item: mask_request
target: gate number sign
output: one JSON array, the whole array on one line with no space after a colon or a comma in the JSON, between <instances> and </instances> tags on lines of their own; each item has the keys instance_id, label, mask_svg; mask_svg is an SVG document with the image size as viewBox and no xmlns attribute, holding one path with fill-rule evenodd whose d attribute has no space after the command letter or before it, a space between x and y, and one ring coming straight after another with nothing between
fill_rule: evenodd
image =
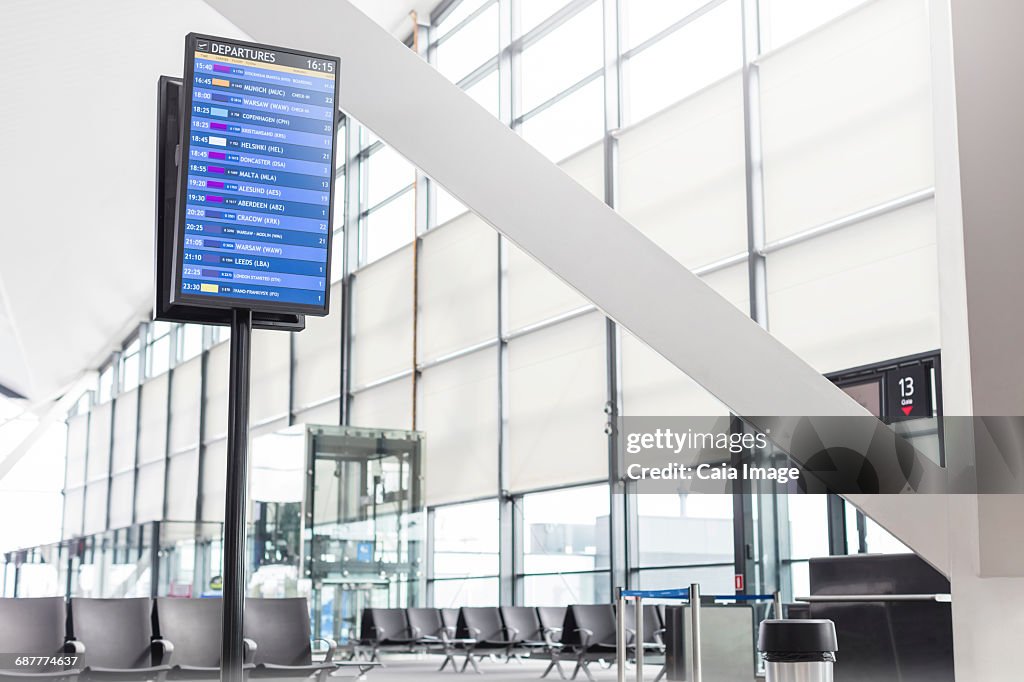
<instances>
[{"instance_id":1,"label":"gate number sign","mask_svg":"<svg viewBox=\"0 0 1024 682\"><path fill-rule=\"evenodd\" d=\"M932 407L930 377L926 367L920 364L889 370L887 374L888 414L891 420L896 421L917 418L931 417L933 413Z\"/></svg>"}]
</instances>

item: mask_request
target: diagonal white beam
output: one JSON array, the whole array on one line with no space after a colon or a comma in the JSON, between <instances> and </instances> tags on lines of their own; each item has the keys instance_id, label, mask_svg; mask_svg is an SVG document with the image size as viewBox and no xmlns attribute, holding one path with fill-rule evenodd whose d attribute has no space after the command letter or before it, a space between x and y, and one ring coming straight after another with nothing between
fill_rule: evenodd
<instances>
[{"instance_id":1,"label":"diagonal white beam","mask_svg":"<svg viewBox=\"0 0 1024 682\"><path fill-rule=\"evenodd\" d=\"M338 55L342 62L340 107L364 124L518 246L683 371L731 409L761 428L773 428L773 439L800 461L801 453L790 447L784 425L754 415L859 417L830 444L862 449L884 427L849 397L566 174L347 1L207 0L210 5L257 41ZM901 533L899 512L877 520L912 547L929 545L935 538L915 538L916 527ZM895 448L879 457L879 466L895 466ZM938 551L931 560L942 569L947 560ZM872 498L857 500L870 516Z\"/></svg>"}]
</instances>

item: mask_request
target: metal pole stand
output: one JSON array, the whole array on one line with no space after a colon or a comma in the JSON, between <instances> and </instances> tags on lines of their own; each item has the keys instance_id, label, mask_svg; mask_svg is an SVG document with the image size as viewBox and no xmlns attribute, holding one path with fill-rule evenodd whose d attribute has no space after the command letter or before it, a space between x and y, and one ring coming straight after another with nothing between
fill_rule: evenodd
<instances>
[{"instance_id":1,"label":"metal pole stand","mask_svg":"<svg viewBox=\"0 0 1024 682\"><path fill-rule=\"evenodd\" d=\"M689 595L689 599L691 622L691 641L692 645L691 658L691 669L690 682L702 682L701 642L700 633L700 611L701 607L700 588L699 584L694 583L690 585Z\"/></svg>"},{"instance_id":2,"label":"metal pole stand","mask_svg":"<svg viewBox=\"0 0 1024 682\"><path fill-rule=\"evenodd\" d=\"M620 586L617 590L616 627L616 658L617 682L625 682L626 670L626 644L625 621L624 615L626 607L627 600L622 594L623 589Z\"/></svg>"},{"instance_id":3,"label":"metal pole stand","mask_svg":"<svg viewBox=\"0 0 1024 682\"><path fill-rule=\"evenodd\" d=\"M225 497L222 604L223 616L221 659L221 682L243 682L243 615L245 592L245 568L247 461L252 321L252 312L246 309L233 309L231 321L226 480Z\"/></svg>"},{"instance_id":4,"label":"metal pole stand","mask_svg":"<svg viewBox=\"0 0 1024 682\"><path fill-rule=\"evenodd\" d=\"M644 652L644 630L643 613L642 596L635 596L635 632L634 639L636 674L636 678L637 682L643 682Z\"/></svg>"}]
</instances>

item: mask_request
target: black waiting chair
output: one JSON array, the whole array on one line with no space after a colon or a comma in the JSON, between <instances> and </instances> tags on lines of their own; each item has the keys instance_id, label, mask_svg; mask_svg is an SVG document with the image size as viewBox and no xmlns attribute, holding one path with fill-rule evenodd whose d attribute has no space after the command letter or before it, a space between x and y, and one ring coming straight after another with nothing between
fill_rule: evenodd
<instances>
[{"instance_id":1,"label":"black waiting chair","mask_svg":"<svg viewBox=\"0 0 1024 682\"><path fill-rule=\"evenodd\" d=\"M379 652L388 650L411 651L417 642L417 636L410 627L405 609L395 608L366 608L363 613L361 628L361 639L365 645L371 647L371 661L379 661Z\"/></svg>"},{"instance_id":2,"label":"black waiting chair","mask_svg":"<svg viewBox=\"0 0 1024 682\"><path fill-rule=\"evenodd\" d=\"M155 680L162 682L171 669L170 662L173 647L171 642L154 637L151 616L153 603L150 598L97 599L87 598L71 598L68 614L68 633L70 638L80 641L85 648L85 664L80 679L93 680Z\"/></svg>"},{"instance_id":3,"label":"black waiting chair","mask_svg":"<svg viewBox=\"0 0 1024 682\"><path fill-rule=\"evenodd\" d=\"M154 631L163 639L171 642L174 647L174 663L166 679L173 680L203 680L220 678L222 623L223 606L220 599L159 598L155 601L152 618ZM252 660L254 648L252 640L244 640L243 671L251 670L254 666Z\"/></svg>"},{"instance_id":4,"label":"black waiting chair","mask_svg":"<svg viewBox=\"0 0 1024 682\"><path fill-rule=\"evenodd\" d=\"M245 604L245 616L243 622L243 637L252 641L254 666L249 672L249 678L302 678L316 676L317 682L325 682L328 675L341 665L333 660L336 646L333 641L323 638L317 638L328 646L323 662L313 662L310 634L310 621L306 598L246 599ZM364 662L348 662L360 666L373 666Z\"/></svg>"},{"instance_id":5,"label":"black waiting chair","mask_svg":"<svg viewBox=\"0 0 1024 682\"><path fill-rule=\"evenodd\" d=\"M442 620L445 627L449 628L450 632L455 633L457 629L460 609L456 608L441 608Z\"/></svg>"},{"instance_id":6,"label":"black waiting chair","mask_svg":"<svg viewBox=\"0 0 1024 682\"><path fill-rule=\"evenodd\" d=\"M466 653L461 671L464 672L468 666L472 666L475 672L480 673L476 660L499 653L507 655L513 643L507 636L507 632L501 618L501 613L497 607L462 607L460 612L456 635L461 641L460 645Z\"/></svg>"},{"instance_id":7,"label":"black waiting chair","mask_svg":"<svg viewBox=\"0 0 1024 682\"><path fill-rule=\"evenodd\" d=\"M500 609L502 621L505 627L506 635L511 643L508 653L509 659L519 659L521 654L531 655L535 653L546 652L551 645L547 638L535 607L507 606Z\"/></svg>"},{"instance_id":8,"label":"black waiting chair","mask_svg":"<svg viewBox=\"0 0 1024 682\"><path fill-rule=\"evenodd\" d=\"M576 658L576 665L572 676L574 680L581 670L590 682L594 680L588 665L595 660L604 661L608 659L614 659L617 654L616 635L616 621L614 607L610 604L592 604L590 605L573 605L568 607L564 623L561 642L565 648L570 649Z\"/></svg>"},{"instance_id":9,"label":"black waiting chair","mask_svg":"<svg viewBox=\"0 0 1024 682\"><path fill-rule=\"evenodd\" d=\"M65 640L66 628L66 607L63 597L47 598L10 598L0 599L0 650L8 654L21 653L65 659L66 664L30 666L7 668L0 667L0 680L23 680L35 678L50 680L59 680L76 677L78 673L75 657L83 655L83 648L78 642ZM14 664L13 660L3 661L0 665Z\"/></svg>"},{"instance_id":10,"label":"black waiting chair","mask_svg":"<svg viewBox=\"0 0 1024 682\"><path fill-rule=\"evenodd\" d=\"M453 669L457 668L454 657L456 652L454 639L455 627L445 626L441 609L435 608L407 608L406 612L410 631L416 638L416 642L423 651L442 653L445 658L438 670L444 670L450 662Z\"/></svg>"},{"instance_id":11,"label":"black waiting chair","mask_svg":"<svg viewBox=\"0 0 1024 682\"><path fill-rule=\"evenodd\" d=\"M541 677L545 678L553 670L557 671L561 679L566 679L565 673L561 666L560 657L563 647L561 641L563 624L566 616L567 607L538 607L537 612L546 640L551 642L551 648L548 652L551 662Z\"/></svg>"}]
</instances>

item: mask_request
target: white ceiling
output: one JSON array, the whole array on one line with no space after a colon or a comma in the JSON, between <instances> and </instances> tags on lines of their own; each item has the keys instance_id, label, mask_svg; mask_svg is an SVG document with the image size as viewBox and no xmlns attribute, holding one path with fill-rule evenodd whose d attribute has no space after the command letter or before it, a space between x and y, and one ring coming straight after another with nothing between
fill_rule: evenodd
<instances>
[{"instance_id":1,"label":"white ceiling","mask_svg":"<svg viewBox=\"0 0 1024 682\"><path fill-rule=\"evenodd\" d=\"M0 135L3 151L0 182L0 383L37 402L58 397L83 370L94 369L149 310L151 306L156 82L160 74L181 74L183 37L190 31L242 38L246 36L201 0L107 0L88 2L49 0L4 0L0 5L0 40L8 60L0 75ZM355 0L355 4L395 35L406 36L411 28L409 12L416 8L424 17L438 0Z\"/></svg>"}]
</instances>

